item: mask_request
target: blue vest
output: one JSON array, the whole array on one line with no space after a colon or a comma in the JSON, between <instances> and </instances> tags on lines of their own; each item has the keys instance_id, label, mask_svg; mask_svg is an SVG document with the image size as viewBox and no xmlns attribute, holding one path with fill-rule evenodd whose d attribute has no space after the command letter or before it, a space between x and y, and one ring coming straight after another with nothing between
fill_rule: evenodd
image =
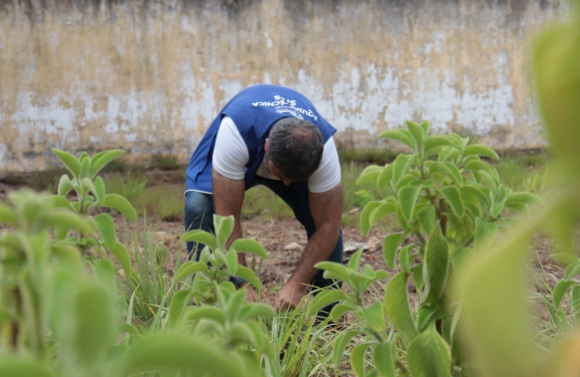
<instances>
[{"instance_id":1,"label":"blue vest","mask_svg":"<svg viewBox=\"0 0 580 377\"><path fill-rule=\"evenodd\" d=\"M212 123L191 157L186 174L186 191L191 190L212 193L212 158L217 134L221 121L224 116L230 117L238 129L249 151L249 160L246 167L245 182L246 189L249 188L264 157L264 144L271 128L277 121L283 118L292 117L300 118L310 122L320 129L325 143L336 131L318 112L314 106L306 97L294 90L285 87L272 85L256 85L243 90L230 100ZM292 182L302 188L307 189L307 182Z\"/></svg>"}]
</instances>

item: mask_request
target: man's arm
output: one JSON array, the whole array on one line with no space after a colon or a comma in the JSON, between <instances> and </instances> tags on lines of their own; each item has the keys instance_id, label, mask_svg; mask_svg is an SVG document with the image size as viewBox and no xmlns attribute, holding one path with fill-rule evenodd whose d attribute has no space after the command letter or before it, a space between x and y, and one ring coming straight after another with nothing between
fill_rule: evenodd
<instances>
[{"instance_id":1,"label":"man's arm","mask_svg":"<svg viewBox=\"0 0 580 377\"><path fill-rule=\"evenodd\" d=\"M241 238L242 234L240 218L241 210L243 202L245 189L245 183L244 179L238 180L229 179L219 173L213 168L212 174L213 200L214 198L215 213L220 216L226 216L233 215L235 220L233 232L228 241L228 246L236 239ZM238 257L239 264L246 266L245 254L239 252Z\"/></svg>"},{"instance_id":2,"label":"man's arm","mask_svg":"<svg viewBox=\"0 0 580 377\"><path fill-rule=\"evenodd\" d=\"M279 293L275 303L275 309L279 310L292 309L296 307L301 299L308 292L308 286L319 270L314 267L316 263L327 260L331 254L338 240L341 225L343 205L343 194L342 185L340 182L335 188L323 193L309 193L309 201L316 228L315 232L307 244L295 270L289 280Z\"/></svg>"}]
</instances>

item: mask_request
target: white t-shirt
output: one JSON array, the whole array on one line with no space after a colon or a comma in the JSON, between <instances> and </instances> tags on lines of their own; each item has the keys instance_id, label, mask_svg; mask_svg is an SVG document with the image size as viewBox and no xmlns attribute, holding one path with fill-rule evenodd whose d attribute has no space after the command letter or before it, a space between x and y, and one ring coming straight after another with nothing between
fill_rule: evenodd
<instances>
[{"instance_id":1,"label":"white t-shirt","mask_svg":"<svg viewBox=\"0 0 580 377\"><path fill-rule=\"evenodd\" d=\"M217 172L229 179L238 180L244 179L245 176L246 166L249 161L249 154L248 149L244 141L232 119L228 117L224 117L221 122L217 136L213 154L213 166ZM308 180L308 186L310 192L317 193L323 193L337 186L341 180L341 173L338 155L333 138L331 136L325 144L322 159L319 167L311 176ZM264 164L261 163L257 175L270 179L279 179L266 171Z\"/></svg>"}]
</instances>

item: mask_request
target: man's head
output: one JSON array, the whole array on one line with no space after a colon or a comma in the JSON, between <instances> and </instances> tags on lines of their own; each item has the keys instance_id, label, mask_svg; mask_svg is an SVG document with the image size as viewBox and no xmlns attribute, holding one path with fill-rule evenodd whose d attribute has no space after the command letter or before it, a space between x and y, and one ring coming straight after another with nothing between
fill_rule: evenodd
<instances>
[{"instance_id":1,"label":"man's head","mask_svg":"<svg viewBox=\"0 0 580 377\"><path fill-rule=\"evenodd\" d=\"M280 177L290 181L305 181L317 170L320 164L324 147L324 143L322 135L319 129L310 122L296 118L285 118L276 122L270 131L269 136L266 142L266 162L271 161L274 165Z\"/></svg>"}]
</instances>

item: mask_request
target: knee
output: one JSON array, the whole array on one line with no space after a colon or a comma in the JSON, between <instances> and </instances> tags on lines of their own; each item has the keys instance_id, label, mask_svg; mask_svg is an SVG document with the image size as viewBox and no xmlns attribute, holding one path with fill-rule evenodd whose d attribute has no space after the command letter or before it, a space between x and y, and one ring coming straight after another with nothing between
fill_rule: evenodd
<instances>
[{"instance_id":1,"label":"knee","mask_svg":"<svg viewBox=\"0 0 580 377\"><path fill-rule=\"evenodd\" d=\"M186 228L193 229L200 228L201 223L213 222L213 213L214 213L211 195L197 192L187 192L186 195L184 210Z\"/></svg>"}]
</instances>

